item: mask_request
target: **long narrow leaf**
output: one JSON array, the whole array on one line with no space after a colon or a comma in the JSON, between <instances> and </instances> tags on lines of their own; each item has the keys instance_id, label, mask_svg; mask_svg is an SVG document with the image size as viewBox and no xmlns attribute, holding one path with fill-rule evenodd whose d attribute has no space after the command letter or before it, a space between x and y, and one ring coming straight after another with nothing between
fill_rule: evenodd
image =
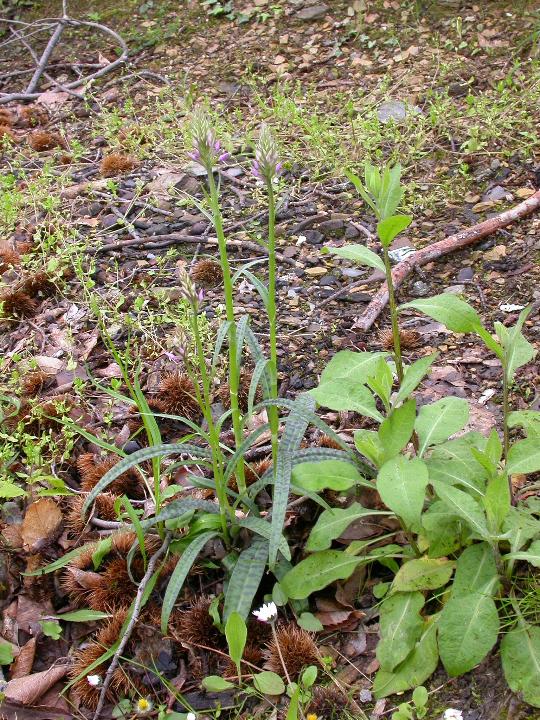
<instances>
[{"instance_id":1,"label":"long narrow leaf","mask_svg":"<svg viewBox=\"0 0 540 720\"><path fill-rule=\"evenodd\" d=\"M253 516L249 516L237 522L240 526L251 530L267 540L270 540L271 531L271 527L270 523L262 518ZM285 538L283 536L279 546L279 550L287 560L291 561L291 553Z\"/></svg>"},{"instance_id":2,"label":"long narrow leaf","mask_svg":"<svg viewBox=\"0 0 540 720\"><path fill-rule=\"evenodd\" d=\"M264 540L255 540L252 545L241 553L237 561L230 578L224 602L224 620L226 620L232 612L236 612L245 619L249 614L254 597L258 589L265 570L268 554L268 542Z\"/></svg>"},{"instance_id":3,"label":"long narrow leaf","mask_svg":"<svg viewBox=\"0 0 540 720\"><path fill-rule=\"evenodd\" d=\"M207 542L217 535L217 532L210 531L197 536L186 549L181 556L172 574L167 587L163 601L161 619L161 629L164 635L167 633L167 628L170 615L187 576L191 569L197 557Z\"/></svg>"},{"instance_id":4,"label":"long narrow leaf","mask_svg":"<svg viewBox=\"0 0 540 720\"><path fill-rule=\"evenodd\" d=\"M83 515L87 512L91 504L97 496L117 478L129 469L147 460L162 456L187 453L204 458L210 458L210 451L203 448L185 443L177 443L175 444L162 444L155 446L142 449L130 455L125 457L103 476L89 494L83 506Z\"/></svg>"},{"instance_id":5,"label":"long narrow leaf","mask_svg":"<svg viewBox=\"0 0 540 720\"><path fill-rule=\"evenodd\" d=\"M248 325L246 332L246 341L252 356L257 364L261 359L265 359L265 357L260 344L252 330ZM271 376L268 367L261 377L261 381L263 392L263 396L266 398L271 397L271 390L272 386L271 381Z\"/></svg>"},{"instance_id":6,"label":"long narrow leaf","mask_svg":"<svg viewBox=\"0 0 540 720\"><path fill-rule=\"evenodd\" d=\"M222 354L222 347L225 340L228 334L231 323L230 321L225 321L220 327L217 333L214 349L211 367L213 371L214 370Z\"/></svg>"},{"instance_id":7,"label":"long narrow leaf","mask_svg":"<svg viewBox=\"0 0 540 720\"><path fill-rule=\"evenodd\" d=\"M270 424L266 423L258 428L246 438L242 442L238 447L234 454L228 462L224 475L224 482L227 482L235 470L235 469L240 458L244 456L248 448L263 434L268 430Z\"/></svg>"},{"instance_id":8,"label":"long narrow leaf","mask_svg":"<svg viewBox=\"0 0 540 720\"><path fill-rule=\"evenodd\" d=\"M215 514L219 513L219 507L211 501L192 498L188 498L183 500L175 500L164 506L158 514L140 522L141 526L143 530L147 530L158 523L178 518L190 511L199 510L209 513Z\"/></svg>"},{"instance_id":9,"label":"long narrow leaf","mask_svg":"<svg viewBox=\"0 0 540 720\"><path fill-rule=\"evenodd\" d=\"M280 442L277 460L276 475L273 496L272 530L269 545L269 563L271 568L275 566L285 518L289 494L294 454L298 449L309 423L298 410L304 409L309 412L313 411L315 404L314 399L307 395L300 395L296 400L292 409L285 423L285 428Z\"/></svg>"}]
</instances>

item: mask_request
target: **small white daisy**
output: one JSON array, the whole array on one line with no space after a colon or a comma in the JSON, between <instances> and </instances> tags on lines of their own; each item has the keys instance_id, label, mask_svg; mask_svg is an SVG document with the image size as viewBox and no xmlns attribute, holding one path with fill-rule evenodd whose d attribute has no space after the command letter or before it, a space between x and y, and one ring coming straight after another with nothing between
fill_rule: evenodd
<instances>
[{"instance_id":1,"label":"small white daisy","mask_svg":"<svg viewBox=\"0 0 540 720\"><path fill-rule=\"evenodd\" d=\"M461 710L456 709L452 708L448 708L448 709L444 711L443 720L463 720L463 715Z\"/></svg>"},{"instance_id":2,"label":"small white daisy","mask_svg":"<svg viewBox=\"0 0 540 720\"><path fill-rule=\"evenodd\" d=\"M145 698L140 698L136 704L136 709L137 713L142 715L147 714L153 709L153 703L149 699Z\"/></svg>"},{"instance_id":3,"label":"small white daisy","mask_svg":"<svg viewBox=\"0 0 540 720\"><path fill-rule=\"evenodd\" d=\"M253 611L253 615L255 615L260 621L265 622L274 622L277 617L278 612L276 604L273 601L267 604L263 604L259 610Z\"/></svg>"},{"instance_id":4,"label":"small white daisy","mask_svg":"<svg viewBox=\"0 0 540 720\"><path fill-rule=\"evenodd\" d=\"M88 674L87 679L88 684L92 686L92 687L96 687L100 685L101 683L101 676L99 675L89 675Z\"/></svg>"},{"instance_id":5,"label":"small white daisy","mask_svg":"<svg viewBox=\"0 0 540 720\"><path fill-rule=\"evenodd\" d=\"M186 716L186 720L196 720L196 714L192 712L188 712Z\"/></svg>"}]
</instances>

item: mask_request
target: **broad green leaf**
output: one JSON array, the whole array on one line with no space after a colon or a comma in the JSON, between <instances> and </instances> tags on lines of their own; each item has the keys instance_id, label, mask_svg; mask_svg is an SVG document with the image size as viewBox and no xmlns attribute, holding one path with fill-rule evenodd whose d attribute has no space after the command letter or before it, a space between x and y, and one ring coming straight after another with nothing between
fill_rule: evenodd
<instances>
[{"instance_id":1,"label":"broad green leaf","mask_svg":"<svg viewBox=\"0 0 540 720\"><path fill-rule=\"evenodd\" d=\"M186 578L203 547L210 540L218 534L212 530L196 537L185 550L179 559L171 576L168 583L163 600L161 618L161 629L164 635L167 633L167 628L170 615L178 596L181 591Z\"/></svg>"},{"instance_id":2,"label":"broad green leaf","mask_svg":"<svg viewBox=\"0 0 540 720\"><path fill-rule=\"evenodd\" d=\"M406 215L392 215L380 221L377 225L377 233L380 241L383 246L388 248L391 244L395 237L408 227L412 221L412 216Z\"/></svg>"},{"instance_id":3,"label":"broad green leaf","mask_svg":"<svg viewBox=\"0 0 540 720\"><path fill-rule=\"evenodd\" d=\"M9 665L13 662L14 658L12 646L8 643L0 643L0 666L5 665Z\"/></svg>"},{"instance_id":4,"label":"broad green leaf","mask_svg":"<svg viewBox=\"0 0 540 720\"><path fill-rule=\"evenodd\" d=\"M428 472L425 463L418 459L408 459L404 456L398 456L386 462L381 468L378 474L376 483L377 489L383 501L387 507L400 517L408 528L419 525L425 497L425 490L428 483Z\"/></svg>"},{"instance_id":5,"label":"broad green leaf","mask_svg":"<svg viewBox=\"0 0 540 720\"><path fill-rule=\"evenodd\" d=\"M305 688L309 688L313 686L317 678L318 672L318 668L314 665L309 665L303 672L301 676L301 685Z\"/></svg>"},{"instance_id":6,"label":"broad green leaf","mask_svg":"<svg viewBox=\"0 0 540 720\"><path fill-rule=\"evenodd\" d=\"M413 703L417 709L424 708L427 706L429 696L426 687L420 686L414 689L412 696Z\"/></svg>"},{"instance_id":7,"label":"broad green leaf","mask_svg":"<svg viewBox=\"0 0 540 720\"><path fill-rule=\"evenodd\" d=\"M480 663L493 647L497 641L499 629L499 618L497 608L494 601L490 596L477 592L455 597L451 597L444 606L439 619L438 639L440 656L447 673L452 677L464 674Z\"/></svg>"},{"instance_id":8,"label":"broad green leaf","mask_svg":"<svg viewBox=\"0 0 540 720\"><path fill-rule=\"evenodd\" d=\"M412 392L417 388L427 374L431 366L438 356L438 352L432 354L417 360L405 369L404 377L396 396L395 403L402 402L407 399Z\"/></svg>"},{"instance_id":9,"label":"broad green leaf","mask_svg":"<svg viewBox=\"0 0 540 720\"><path fill-rule=\"evenodd\" d=\"M336 580L349 578L359 564L367 560L362 557L356 557L339 550L326 550L310 555L295 566L279 581L289 598L296 599L306 598L313 593L326 587Z\"/></svg>"},{"instance_id":10,"label":"broad green leaf","mask_svg":"<svg viewBox=\"0 0 540 720\"><path fill-rule=\"evenodd\" d=\"M481 326L481 320L474 308L466 302L449 293L442 293L442 294L423 299L419 299L406 303L400 307L400 309L411 308L421 311L438 322L440 322L453 332L460 333L475 332L478 327Z\"/></svg>"},{"instance_id":11,"label":"broad green leaf","mask_svg":"<svg viewBox=\"0 0 540 720\"><path fill-rule=\"evenodd\" d=\"M294 401L289 414L285 422L284 430L279 444L273 493L273 501L271 527L271 533L269 543L268 558L269 566L273 570L276 563L280 545L282 541L287 507L289 499L291 479L294 462L294 457L298 450L310 420L304 414L311 414L314 409L314 401L306 394L301 394Z\"/></svg>"},{"instance_id":12,"label":"broad green leaf","mask_svg":"<svg viewBox=\"0 0 540 720\"><path fill-rule=\"evenodd\" d=\"M378 352L356 352L348 350L343 350L334 355L321 374L321 384L330 381L338 381L342 380L348 383L361 384L365 384L370 376L374 373L380 358L388 357L388 353Z\"/></svg>"},{"instance_id":13,"label":"broad green leaf","mask_svg":"<svg viewBox=\"0 0 540 720\"><path fill-rule=\"evenodd\" d=\"M424 622L420 614L425 602L424 596L419 592L397 592L384 600L380 608L380 638L376 651L376 655L383 670L391 671L404 660L414 648L422 633Z\"/></svg>"},{"instance_id":14,"label":"broad green leaf","mask_svg":"<svg viewBox=\"0 0 540 720\"><path fill-rule=\"evenodd\" d=\"M92 558L93 568L96 572L98 570L103 560L110 552L112 548L112 537L106 537L98 542L94 552L92 554Z\"/></svg>"},{"instance_id":15,"label":"broad green leaf","mask_svg":"<svg viewBox=\"0 0 540 720\"><path fill-rule=\"evenodd\" d=\"M402 592L412 592L420 590L432 590L442 587L448 583L455 567L455 562L442 558L430 558L424 557L411 560L403 564L394 578L393 583L393 589Z\"/></svg>"},{"instance_id":16,"label":"broad green leaf","mask_svg":"<svg viewBox=\"0 0 540 720\"><path fill-rule=\"evenodd\" d=\"M516 323L512 328L508 329L500 323L495 323L497 334L505 352L505 362L509 379L512 383L516 370L520 367L526 364L536 356L536 349L527 341L522 332L522 328L526 320L532 309L532 305L523 309Z\"/></svg>"},{"instance_id":17,"label":"broad green leaf","mask_svg":"<svg viewBox=\"0 0 540 720\"><path fill-rule=\"evenodd\" d=\"M504 556L504 559L523 560L536 567L540 567L540 540L535 540L530 546L527 551L522 551L508 554Z\"/></svg>"},{"instance_id":18,"label":"broad green leaf","mask_svg":"<svg viewBox=\"0 0 540 720\"><path fill-rule=\"evenodd\" d=\"M525 511L521 508L512 507L503 524L503 532L510 534L510 547L512 553L519 551L531 540L540 536L540 521Z\"/></svg>"},{"instance_id":19,"label":"broad green leaf","mask_svg":"<svg viewBox=\"0 0 540 720\"><path fill-rule=\"evenodd\" d=\"M527 474L540 471L540 440L536 437L529 437L529 438L519 441L512 445L509 451L508 457L508 461L506 469L509 475L520 474Z\"/></svg>"},{"instance_id":20,"label":"broad green leaf","mask_svg":"<svg viewBox=\"0 0 540 720\"><path fill-rule=\"evenodd\" d=\"M483 501L488 519L489 525L494 529L496 533L500 532L505 519L509 512L511 507L511 498L508 478L506 473L498 473L493 477L489 479Z\"/></svg>"},{"instance_id":21,"label":"broad green leaf","mask_svg":"<svg viewBox=\"0 0 540 720\"><path fill-rule=\"evenodd\" d=\"M0 480L0 497L8 499L11 498L26 496L27 492L15 484L11 482L3 480Z\"/></svg>"},{"instance_id":22,"label":"broad green leaf","mask_svg":"<svg viewBox=\"0 0 540 720\"><path fill-rule=\"evenodd\" d=\"M385 358L380 358L372 375L368 378L367 383L368 387L382 400L387 409L390 405L390 398L394 379L392 371L388 363Z\"/></svg>"},{"instance_id":23,"label":"broad green leaf","mask_svg":"<svg viewBox=\"0 0 540 720\"><path fill-rule=\"evenodd\" d=\"M230 689L235 687L233 683L228 681L221 677L211 675L213 676L208 676L203 679L201 684L206 691L211 693L218 692L222 692Z\"/></svg>"},{"instance_id":24,"label":"broad green leaf","mask_svg":"<svg viewBox=\"0 0 540 720\"><path fill-rule=\"evenodd\" d=\"M503 452L503 445L496 429L493 429L491 432L485 445L485 453L496 466L501 460Z\"/></svg>"},{"instance_id":25,"label":"broad green leaf","mask_svg":"<svg viewBox=\"0 0 540 720\"><path fill-rule=\"evenodd\" d=\"M111 617L111 615L103 612L89 609L82 609L80 610L64 613L56 616L57 621L58 620L73 622L91 622L104 619Z\"/></svg>"},{"instance_id":26,"label":"broad green leaf","mask_svg":"<svg viewBox=\"0 0 540 720\"><path fill-rule=\"evenodd\" d=\"M486 523L486 519L481 507L470 495L454 487L435 481L430 481L437 495L447 506L452 514L458 515L466 522L473 532L483 538L489 537L489 532Z\"/></svg>"},{"instance_id":27,"label":"broad green leaf","mask_svg":"<svg viewBox=\"0 0 540 720\"><path fill-rule=\"evenodd\" d=\"M424 629L418 642L407 658L391 672L380 669L375 678L373 686L373 691L377 699L405 691L423 684L433 673L437 667L439 658L436 633L437 625L433 619L429 619L424 625Z\"/></svg>"},{"instance_id":28,"label":"broad green leaf","mask_svg":"<svg viewBox=\"0 0 540 720\"><path fill-rule=\"evenodd\" d=\"M416 418L416 401L413 399L409 399L402 405L391 412L389 416L384 419L379 428L378 433L383 449L383 462L392 458L403 450L410 440L413 432Z\"/></svg>"},{"instance_id":29,"label":"broad green leaf","mask_svg":"<svg viewBox=\"0 0 540 720\"><path fill-rule=\"evenodd\" d=\"M529 435L540 436L540 411L526 410L524 411L515 411L510 413L508 419L508 425L510 428L519 427L523 427Z\"/></svg>"},{"instance_id":30,"label":"broad green leaf","mask_svg":"<svg viewBox=\"0 0 540 720\"><path fill-rule=\"evenodd\" d=\"M247 638L247 627L243 617L238 612L234 611L230 613L225 625L225 634L228 646L230 657L236 666L238 675L240 675L240 664L243 654Z\"/></svg>"},{"instance_id":31,"label":"broad green leaf","mask_svg":"<svg viewBox=\"0 0 540 720\"><path fill-rule=\"evenodd\" d=\"M450 512L447 506L442 501L434 501L422 515L422 527L426 538L429 544L428 553L428 557L435 558L446 556L458 550L461 545L461 522L460 518Z\"/></svg>"},{"instance_id":32,"label":"broad green leaf","mask_svg":"<svg viewBox=\"0 0 540 720\"><path fill-rule=\"evenodd\" d=\"M469 405L465 399L454 397L447 397L432 403L421 407L416 420L415 427L419 441L419 455L421 456L429 446L435 445L447 439L466 425L469 417Z\"/></svg>"},{"instance_id":33,"label":"broad green leaf","mask_svg":"<svg viewBox=\"0 0 540 720\"><path fill-rule=\"evenodd\" d=\"M369 389L355 381L350 381L342 380L330 380L323 382L316 388L310 391L310 395L316 400L319 405L334 410L340 411L344 410L353 411L382 422L383 417L376 408L376 401Z\"/></svg>"},{"instance_id":34,"label":"broad green leaf","mask_svg":"<svg viewBox=\"0 0 540 720\"><path fill-rule=\"evenodd\" d=\"M461 437L436 446L431 450L426 462L428 468L430 479L453 485L460 485L476 496L481 497L484 493L487 477L486 469L477 461L472 452L472 448L484 449L487 440L477 432L471 432Z\"/></svg>"},{"instance_id":35,"label":"broad green leaf","mask_svg":"<svg viewBox=\"0 0 540 720\"><path fill-rule=\"evenodd\" d=\"M299 616L297 621L299 626L305 630L311 632L318 632L323 631L324 627L320 621L316 616L309 612L304 612Z\"/></svg>"},{"instance_id":36,"label":"broad green leaf","mask_svg":"<svg viewBox=\"0 0 540 720\"><path fill-rule=\"evenodd\" d=\"M293 482L300 487L315 492L319 492L326 489L338 491L343 491L352 487L356 484L364 481L364 479L360 474L355 466L348 462L337 460L327 460L319 462L309 462L296 465L293 470L292 475Z\"/></svg>"},{"instance_id":37,"label":"broad green leaf","mask_svg":"<svg viewBox=\"0 0 540 720\"><path fill-rule=\"evenodd\" d=\"M253 682L258 691L266 695L282 695L285 691L285 685L281 677L275 673L270 671L262 671L264 672L257 673L253 675Z\"/></svg>"},{"instance_id":38,"label":"broad green leaf","mask_svg":"<svg viewBox=\"0 0 540 720\"><path fill-rule=\"evenodd\" d=\"M355 431L354 436L355 445L360 453L377 467L378 467L382 464L383 450L379 435L376 431L362 429Z\"/></svg>"},{"instance_id":39,"label":"broad green leaf","mask_svg":"<svg viewBox=\"0 0 540 720\"><path fill-rule=\"evenodd\" d=\"M326 247L326 250L331 254L336 255L344 259L352 261L359 265L363 265L378 269L385 273L385 268L384 263L380 257L375 253L364 246L365 245L354 244L341 247Z\"/></svg>"},{"instance_id":40,"label":"broad green leaf","mask_svg":"<svg viewBox=\"0 0 540 720\"><path fill-rule=\"evenodd\" d=\"M507 682L512 691L521 694L525 702L535 707L540 707L540 627L529 625L523 625L509 632L503 637L500 648L503 671Z\"/></svg>"},{"instance_id":41,"label":"broad green leaf","mask_svg":"<svg viewBox=\"0 0 540 720\"><path fill-rule=\"evenodd\" d=\"M364 507L358 503L354 503L346 509L334 508L324 511L319 517L309 536L306 546L306 550L311 552L315 551L324 550L330 547L333 540L339 537L349 525L360 518L372 515L387 515L391 513L379 511Z\"/></svg>"},{"instance_id":42,"label":"broad green leaf","mask_svg":"<svg viewBox=\"0 0 540 720\"><path fill-rule=\"evenodd\" d=\"M251 545L241 553L235 565L230 578L225 596L223 613L223 617L226 621L232 612L237 612L244 620L249 614L254 597L257 592L266 567L268 556L268 541L256 538Z\"/></svg>"},{"instance_id":43,"label":"broad green leaf","mask_svg":"<svg viewBox=\"0 0 540 720\"><path fill-rule=\"evenodd\" d=\"M493 550L487 542L472 544L463 551L457 560L455 577L452 586L452 597L459 597L473 593L478 593L486 595L494 595L499 585L499 577Z\"/></svg>"}]
</instances>

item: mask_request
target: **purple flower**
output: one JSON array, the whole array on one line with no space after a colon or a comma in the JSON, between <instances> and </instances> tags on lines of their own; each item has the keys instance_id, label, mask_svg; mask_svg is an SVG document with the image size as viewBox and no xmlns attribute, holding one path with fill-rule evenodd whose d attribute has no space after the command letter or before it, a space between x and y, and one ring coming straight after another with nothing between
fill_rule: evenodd
<instances>
[{"instance_id":1,"label":"purple flower","mask_svg":"<svg viewBox=\"0 0 540 720\"><path fill-rule=\"evenodd\" d=\"M255 177L263 180L267 183L271 183L273 179L281 173L283 163L279 162L276 142L268 126L264 125L260 129L259 141L255 151L255 160L252 166L252 171Z\"/></svg>"},{"instance_id":2,"label":"purple flower","mask_svg":"<svg viewBox=\"0 0 540 720\"><path fill-rule=\"evenodd\" d=\"M193 113L191 124L191 135L193 146L193 150L187 154L193 161L200 163L210 174L214 165L225 161L230 157L230 153L222 151L221 141L215 137L214 131L207 116L201 108L196 108Z\"/></svg>"}]
</instances>

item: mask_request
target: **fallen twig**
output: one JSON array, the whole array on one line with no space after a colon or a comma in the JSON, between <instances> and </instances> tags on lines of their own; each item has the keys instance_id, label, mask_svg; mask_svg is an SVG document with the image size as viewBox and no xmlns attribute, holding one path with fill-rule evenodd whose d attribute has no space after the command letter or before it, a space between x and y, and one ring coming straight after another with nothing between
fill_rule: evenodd
<instances>
[{"instance_id":1,"label":"fallen twig","mask_svg":"<svg viewBox=\"0 0 540 720\"><path fill-rule=\"evenodd\" d=\"M69 83L62 85L62 89L68 92L98 78L125 63L128 57L128 47L122 37L110 28L99 23L75 20L68 17L64 1L63 16L59 18L47 18L47 22L55 22L56 26L39 61L25 92L16 93L0 93L0 105L13 101L38 99L42 93L37 91L39 81L43 74L46 74L49 59L61 36L63 31L67 27L87 27L96 29L112 37L120 48L122 52L118 58L90 74ZM37 23L39 30L43 29L41 26L45 21ZM25 27L29 27L33 24L25 24ZM16 23L20 26L24 23Z\"/></svg>"},{"instance_id":2,"label":"fallen twig","mask_svg":"<svg viewBox=\"0 0 540 720\"><path fill-rule=\"evenodd\" d=\"M161 546L149 560L146 572L138 587L137 593L131 617L124 633L108 667L101 689L98 704L94 716L94 720L99 720L106 698L107 692L120 659L130 638L142 608L142 600L147 586L154 573L157 563L161 556L165 554L171 541L171 534L168 532Z\"/></svg>"},{"instance_id":3,"label":"fallen twig","mask_svg":"<svg viewBox=\"0 0 540 720\"><path fill-rule=\"evenodd\" d=\"M477 242L482 239L528 215L540 208L540 189L530 197L514 207L476 225L417 251L396 265L392 271L393 284L396 289L402 284L415 267L419 267L450 253ZM355 326L361 330L365 331L369 330L388 302L388 289L386 281L375 294L364 312L357 320Z\"/></svg>"}]
</instances>

